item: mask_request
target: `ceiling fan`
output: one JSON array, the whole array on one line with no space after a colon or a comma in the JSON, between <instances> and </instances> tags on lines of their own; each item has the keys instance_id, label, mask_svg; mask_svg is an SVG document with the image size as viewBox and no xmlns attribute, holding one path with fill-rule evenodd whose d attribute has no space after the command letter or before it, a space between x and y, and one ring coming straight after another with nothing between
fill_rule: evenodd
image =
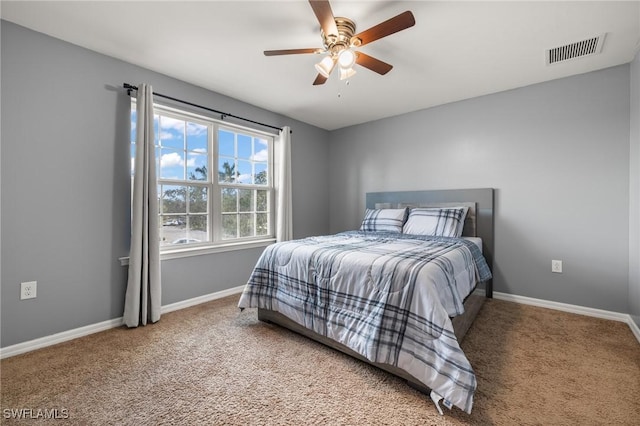
<instances>
[{"instance_id":1,"label":"ceiling fan","mask_svg":"<svg viewBox=\"0 0 640 426\"><path fill-rule=\"evenodd\" d=\"M362 32L355 34L356 26L354 21L343 17L334 17L330 4L328 0L308 0L321 26L321 34L323 41L324 48L312 48L273 50L264 50L264 56L270 56L313 53L318 54L327 54L315 67L319 73L312 85L320 85L325 83L335 66L339 67L341 81L357 73L353 68L356 63L381 75L388 73L394 66L354 49L357 48L415 25L415 20L413 15L410 11L406 11L396 16L378 24Z\"/></svg>"}]
</instances>

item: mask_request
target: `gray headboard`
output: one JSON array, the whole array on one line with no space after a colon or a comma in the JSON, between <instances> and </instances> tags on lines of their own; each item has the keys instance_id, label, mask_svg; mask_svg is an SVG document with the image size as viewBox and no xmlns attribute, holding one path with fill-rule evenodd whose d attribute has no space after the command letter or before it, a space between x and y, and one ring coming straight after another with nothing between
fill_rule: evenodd
<instances>
[{"instance_id":1,"label":"gray headboard","mask_svg":"<svg viewBox=\"0 0 640 426\"><path fill-rule=\"evenodd\" d=\"M470 216L469 221L465 221L465 230L464 235L474 235L483 239L483 254L489 266L493 272L494 236L494 193L493 188L480 188L475 189L432 190L416 191L382 192L371 192L366 194L366 208L374 208L384 206L391 208L406 206L423 206L448 205L458 203L462 205L475 206L475 217ZM487 297L492 297L492 284L491 279L486 285L485 289Z\"/></svg>"}]
</instances>

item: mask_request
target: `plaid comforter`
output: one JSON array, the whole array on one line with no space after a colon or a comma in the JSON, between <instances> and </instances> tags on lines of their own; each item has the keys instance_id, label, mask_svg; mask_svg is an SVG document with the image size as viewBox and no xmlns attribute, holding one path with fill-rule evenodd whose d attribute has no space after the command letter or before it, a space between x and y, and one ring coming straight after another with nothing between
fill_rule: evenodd
<instances>
[{"instance_id":1,"label":"plaid comforter","mask_svg":"<svg viewBox=\"0 0 640 426\"><path fill-rule=\"evenodd\" d=\"M399 234L351 231L338 234L277 243L266 248L257 263L240 299L239 308L261 308L279 312L316 333L340 342L373 362L390 364L401 368L444 397L446 405L453 404L470 414L476 385L475 375L454 334L450 317L463 312L462 302L478 282L491 278L489 267L475 244L462 239L452 238L417 237Z\"/></svg>"}]
</instances>

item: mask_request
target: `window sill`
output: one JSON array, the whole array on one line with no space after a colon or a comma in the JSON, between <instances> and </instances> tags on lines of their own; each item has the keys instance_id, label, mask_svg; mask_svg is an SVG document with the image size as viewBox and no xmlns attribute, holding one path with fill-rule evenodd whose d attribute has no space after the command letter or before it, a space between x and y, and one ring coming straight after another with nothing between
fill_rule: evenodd
<instances>
[{"instance_id":1,"label":"window sill","mask_svg":"<svg viewBox=\"0 0 640 426\"><path fill-rule=\"evenodd\" d=\"M270 239L265 239L249 241L228 243L205 247L201 246L167 250L162 250L160 253L160 260L162 261L166 260L204 255L233 251L265 247L276 242L275 238L268 238ZM129 256L121 257L119 259L121 266L125 266L129 264Z\"/></svg>"}]
</instances>

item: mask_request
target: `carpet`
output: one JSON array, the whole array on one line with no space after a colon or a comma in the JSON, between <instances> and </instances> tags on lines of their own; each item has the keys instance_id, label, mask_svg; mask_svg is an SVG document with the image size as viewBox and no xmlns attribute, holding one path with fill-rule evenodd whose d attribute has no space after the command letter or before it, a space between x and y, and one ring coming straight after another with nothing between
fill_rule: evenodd
<instances>
[{"instance_id":1,"label":"carpet","mask_svg":"<svg viewBox=\"0 0 640 426\"><path fill-rule=\"evenodd\" d=\"M255 310L238 311L236 295L163 315L158 323L135 329L117 328L0 361L2 424L163 425L459 425L640 425L640 345L626 324L503 301L488 300L461 345L477 374L478 386L471 416L456 408L440 416L428 397L387 373L279 327L259 322Z\"/></svg>"}]
</instances>

